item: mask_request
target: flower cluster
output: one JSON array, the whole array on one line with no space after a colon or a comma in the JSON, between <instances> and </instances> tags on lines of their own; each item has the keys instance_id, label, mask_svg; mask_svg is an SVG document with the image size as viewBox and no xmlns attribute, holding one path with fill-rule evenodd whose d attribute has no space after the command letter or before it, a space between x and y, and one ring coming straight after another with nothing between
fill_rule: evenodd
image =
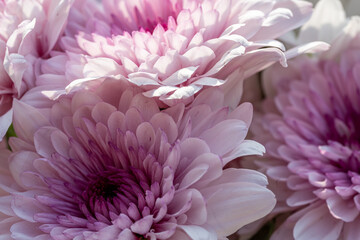
<instances>
[{"instance_id":1,"label":"flower cluster","mask_svg":"<svg viewBox=\"0 0 360 240\"><path fill-rule=\"evenodd\" d=\"M0 180L0 239L73 240L221 240L246 239L256 234L253 239L295 239L360 239L360 232L357 227L360 222L360 106L360 17L347 18L339 0L320 0L312 16L312 3L302 0L5 0L0 3ZM344 0L347 13L352 16L359 5L355 0ZM262 227L269 219L274 232L266 233ZM255 100L256 111L253 117L253 105L243 100ZM302 26L297 35L291 31Z\"/></svg>"}]
</instances>

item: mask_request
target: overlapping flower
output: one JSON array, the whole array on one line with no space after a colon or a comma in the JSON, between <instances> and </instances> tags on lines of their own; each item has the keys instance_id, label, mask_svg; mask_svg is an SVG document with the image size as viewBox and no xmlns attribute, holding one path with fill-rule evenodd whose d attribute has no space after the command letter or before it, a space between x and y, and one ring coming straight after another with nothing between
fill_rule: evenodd
<instances>
[{"instance_id":1,"label":"overlapping flower","mask_svg":"<svg viewBox=\"0 0 360 240\"><path fill-rule=\"evenodd\" d=\"M263 106L265 112L258 120L262 125L253 128L258 140L264 144L267 150L267 158L260 163L272 181L275 193L279 192L277 206L273 213L294 211L273 235L271 239L358 239L360 235L358 226L360 222L360 190L359 186L360 172L360 131L359 127L360 113L359 105L360 99L360 74L359 17L353 17L333 45L332 49L324 54L321 59L299 58L289 64L290 68L285 71L277 68L267 71L267 79L272 83L274 98L266 100Z\"/></svg>"},{"instance_id":2,"label":"overlapping flower","mask_svg":"<svg viewBox=\"0 0 360 240\"><path fill-rule=\"evenodd\" d=\"M4 136L12 120L12 106L13 98L19 98L29 89L35 86L35 77L38 66L37 67L38 58L47 56L55 45L64 28L70 8L70 1L65 0L61 1L44 0L40 1L34 0L8 0L0 2L0 59L3 64L0 65L0 139Z\"/></svg>"},{"instance_id":3,"label":"overlapping flower","mask_svg":"<svg viewBox=\"0 0 360 240\"><path fill-rule=\"evenodd\" d=\"M285 64L285 57L283 45L274 39L289 30L299 26L307 20L311 13L311 4L303 1L243 1L219 0L149 1L145 0L127 1L118 1L104 0L101 4L95 1L77 1L71 10L65 33L60 42L62 54L54 52L54 58L44 63L42 74L39 78L38 85L48 84L45 94L54 97L82 88L96 85L107 76L125 79L142 88L146 96L158 98L167 105L172 105L180 101L188 102L205 86L218 86L223 84L231 73L241 71L226 88L231 89L240 83L243 78L249 76L278 60Z\"/></svg>"},{"instance_id":4,"label":"overlapping flower","mask_svg":"<svg viewBox=\"0 0 360 240\"><path fill-rule=\"evenodd\" d=\"M265 187L267 183L265 176L253 170L237 169L223 169L224 165L237 157L252 154L261 154L264 150L260 144L250 140L244 140L252 116L250 104L241 105L230 113L228 107L222 107L223 94L214 88L199 95L189 107L179 104L161 111L154 100L145 97L127 83L109 80L101 85L96 94L88 91L80 91L72 98L62 98L50 110L37 110L19 101L14 104L14 126L19 137L9 139L13 153L7 162L8 149L2 152L1 166L7 170L1 171L1 233L8 238L21 239L138 239L222 239L244 225L266 215L273 208L275 201L273 194Z\"/></svg>"}]
</instances>

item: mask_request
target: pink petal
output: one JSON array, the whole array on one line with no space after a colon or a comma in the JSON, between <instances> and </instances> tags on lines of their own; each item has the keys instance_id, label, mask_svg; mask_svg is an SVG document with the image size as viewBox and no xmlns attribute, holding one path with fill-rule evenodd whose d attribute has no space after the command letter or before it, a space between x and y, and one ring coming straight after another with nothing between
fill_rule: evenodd
<instances>
[{"instance_id":1,"label":"pink petal","mask_svg":"<svg viewBox=\"0 0 360 240\"><path fill-rule=\"evenodd\" d=\"M178 129L176 124L173 119L169 116L163 113L157 113L151 118L150 123L153 125L154 129L160 129L165 132L168 138L168 141L172 143L175 141L178 135Z\"/></svg>"},{"instance_id":2,"label":"pink petal","mask_svg":"<svg viewBox=\"0 0 360 240\"><path fill-rule=\"evenodd\" d=\"M35 191L28 191L30 192L19 193L15 194L11 206L15 214L22 219L30 223L34 223L35 222L34 217L35 214L40 212L47 211L47 208L41 205L34 197L35 194L40 194Z\"/></svg>"},{"instance_id":3,"label":"pink petal","mask_svg":"<svg viewBox=\"0 0 360 240\"><path fill-rule=\"evenodd\" d=\"M256 184L243 182L235 182L218 185L216 191L213 191L212 195L207 201L208 209L212 209L208 213L208 224L221 236L226 236L231 234L243 226L263 217L271 211L275 205L275 197L273 193L267 189Z\"/></svg>"},{"instance_id":4,"label":"pink petal","mask_svg":"<svg viewBox=\"0 0 360 240\"><path fill-rule=\"evenodd\" d=\"M214 154L210 153L204 153L193 160L187 167L184 171L184 176L181 180L179 188L184 187L182 188L187 188L193 184L196 184L192 187L199 189L204 185L222 176L223 171L222 170L223 164L218 156Z\"/></svg>"},{"instance_id":5,"label":"pink petal","mask_svg":"<svg viewBox=\"0 0 360 240\"><path fill-rule=\"evenodd\" d=\"M44 29L44 37L46 38L47 42L47 49L44 49L45 54L46 54L53 48L61 33L64 29L68 16L72 2L72 0L64 0L66 1L55 2L51 2L49 9L49 14L47 22L46 20L46 25Z\"/></svg>"},{"instance_id":6,"label":"pink petal","mask_svg":"<svg viewBox=\"0 0 360 240\"><path fill-rule=\"evenodd\" d=\"M104 123L102 124L107 124L107 122L111 114L115 112L117 109L113 106L107 103L103 102L98 102L93 108L91 114L92 118L97 122Z\"/></svg>"},{"instance_id":7,"label":"pink petal","mask_svg":"<svg viewBox=\"0 0 360 240\"><path fill-rule=\"evenodd\" d=\"M186 67L188 68L183 68L175 72L168 77L166 79L162 81L162 84L167 85L174 86L182 83L186 81L191 78L191 77L198 68L199 67Z\"/></svg>"},{"instance_id":8,"label":"pink petal","mask_svg":"<svg viewBox=\"0 0 360 240\"><path fill-rule=\"evenodd\" d=\"M14 239L33 240L33 239L40 240L44 240L45 235L41 236L43 233L37 229L36 225L33 224L29 222L23 221L16 223L11 226L10 231L12 232L11 237Z\"/></svg>"},{"instance_id":9,"label":"pink petal","mask_svg":"<svg viewBox=\"0 0 360 240\"><path fill-rule=\"evenodd\" d=\"M159 112L159 107L153 99L149 98L146 97L141 94L136 94L131 100L130 107L134 107L140 111L141 112L144 119L144 120L149 121L155 114Z\"/></svg>"},{"instance_id":10,"label":"pink petal","mask_svg":"<svg viewBox=\"0 0 360 240\"><path fill-rule=\"evenodd\" d=\"M199 226L193 225L182 225L178 226L178 228L185 232L189 239L196 240L194 239L201 240L216 240L217 238L216 234L205 229ZM177 235L177 237L173 239L180 240Z\"/></svg>"},{"instance_id":11,"label":"pink petal","mask_svg":"<svg viewBox=\"0 0 360 240\"><path fill-rule=\"evenodd\" d=\"M341 196L335 195L331 197L329 197L326 201L327 205L330 211L330 212L334 218L339 219L345 222L351 222L359 215L359 211L354 211L354 208L356 208L355 204L352 199L348 200L345 200L340 197Z\"/></svg>"},{"instance_id":12,"label":"pink petal","mask_svg":"<svg viewBox=\"0 0 360 240\"><path fill-rule=\"evenodd\" d=\"M286 202L289 206L294 207L301 206L312 203L313 202L316 200L317 200L317 196L307 189L303 191L297 191L287 198Z\"/></svg>"},{"instance_id":13,"label":"pink petal","mask_svg":"<svg viewBox=\"0 0 360 240\"><path fill-rule=\"evenodd\" d=\"M323 239L334 240L338 239L341 232L343 226L343 222L332 217L325 205L320 205L320 206L310 211L300 218L295 225L294 230L294 235L295 239L303 240L312 239Z\"/></svg>"},{"instance_id":14,"label":"pink petal","mask_svg":"<svg viewBox=\"0 0 360 240\"><path fill-rule=\"evenodd\" d=\"M9 159L9 168L12 174L14 179L20 186L23 185L21 178L21 174L24 172L29 171L35 171L35 169L33 165L33 161L40 156L33 152L27 151L20 151L18 152L13 154Z\"/></svg>"},{"instance_id":15,"label":"pink petal","mask_svg":"<svg viewBox=\"0 0 360 240\"><path fill-rule=\"evenodd\" d=\"M295 1L281 1L277 2L274 8L267 18L263 28L251 39L255 41L260 38L264 38L265 35L274 38L278 37L283 34L287 32L291 29L298 27L305 23L312 13L312 6L309 2L301 1L303 2ZM287 19L287 21L284 20Z\"/></svg>"},{"instance_id":16,"label":"pink petal","mask_svg":"<svg viewBox=\"0 0 360 240\"><path fill-rule=\"evenodd\" d=\"M227 168L223 170L223 172L222 176L211 183L210 185L219 185L228 183L235 182L253 183L264 187L268 185L268 183L267 179L265 175L257 171L249 169L243 169Z\"/></svg>"},{"instance_id":17,"label":"pink petal","mask_svg":"<svg viewBox=\"0 0 360 240\"><path fill-rule=\"evenodd\" d=\"M51 141L51 137L52 133L56 131L56 128L50 127L44 127L36 131L36 132L34 136L34 144L38 154L42 156L47 158L51 158L51 155L55 153L56 151L53 146Z\"/></svg>"},{"instance_id":18,"label":"pink petal","mask_svg":"<svg viewBox=\"0 0 360 240\"><path fill-rule=\"evenodd\" d=\"M130 228L132 231L133 232L141 235L145 234L149 231L152 226L153 222L153 216L149 215L135 222Z\"/></svg>"},{"instance_id":19,"label":"pink petal","mask_svg":"<svg viewBox=\"0 0 360 240\"><path fill-rule=\"evenodd\" d=\"M207 130L200 135L200 138L204 139L207 143L213 152L221 156L227 153L232 150L237 146L239 142L243 141L246 135L248 130L246 125L243 121L231 119L230 120L226 120L219 123L210 129Z\"/></svg>"},{"instance_id":20,"label":"pink petal","mask_svg":"<svg viewBox=\"0 0 360 240\"><path fill-rule=\"evenodd\" d=\"M237 147L230 152L223 156L223 163L224 165L233 160L239 157L253 155L263 155L265 152L265 147L259 143L251 140L243 140Z\"/></svg>"},{"instance_id":21,"label":"pink petal","mask_svg":"<svg viewBox=\"0 0 360 240\"><path fill-rule=\"evenodd\" d=\"M13 82L19 96L22 92L23 82L23 76L28 67L28 64L24 56L15 53L11 54L7 53L7 54L4 59L4 67L9 76Z\"/></svg>"},{"instance_id":22,"label":"pink petal","mask_svg":"<svg viewBox=\"0 0 360 240\"><path fill-rule=\"evenodd\" d=\"M334 39L341 29L345 23L346 15L341 2L336 0L337 1L320 1L316 4L315 9L310 19L307 23L303 25L299 34L299 41L302 43L306 43L314 41L324 41L330 43Z\"/></svg>"},{"instance_id":23,"label":"pink petal","mask_svg":"<svg viewBox=\"0 0 360 240\"><path fill-rule=\"evenodd\" d=\"M357 219L352 222L349 222L344 224L343 233L344 239L356 239L360 238L360 228L358 227L359 221L358 217Z\"/></svg>"},{"instance_id":24,"label":"pink petal","mask_svg":"<svg viewBox=\"0 0 360 240\"><path fill-rule=\"evenodd\" d=\"M130 229L125 229L119 234L118 239L121 240L138 240L138 236L137 238L136 235L132 233Z\"/></svg>"}]
</instances>

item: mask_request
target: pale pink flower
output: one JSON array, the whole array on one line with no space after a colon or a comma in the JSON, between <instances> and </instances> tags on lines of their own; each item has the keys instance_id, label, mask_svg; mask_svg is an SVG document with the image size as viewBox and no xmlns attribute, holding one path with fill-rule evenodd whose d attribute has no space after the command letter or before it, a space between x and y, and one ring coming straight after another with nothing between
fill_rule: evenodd
<instances>
[{"instance_id":1,"label":"pale pink flower","mask_svg":"<svg viewBox=\"0 0 360 240\"><path fill-rule=\"evenodd\" d=\"M65 25L70 6L70 1L64 0L60 1L56 0L6 0L0 2L0 59L3 64L0 64L0 141L5 134L12 120L12 106L13 98L20 98L27 90L35 85L36 60L40 57L47 56L54 46Z\"/></svg>"},{"instance_id":2,"label":"pale pink flower","mask_svg":"<svg viewBox=\"0 0 360 240\"><path fill-rule=\"evenodd\" d=\"M335 38L339 36L349 20L350 19L346 18L354 15L360 15L360 1L356 0L318 0L310 2L317 2L315 6L314 11L309 21L304 24L301 28L296 31L291 31L280 37L281 40L285 42L289 46L295 46L307 43L314 41L323 41L329 43L331 43Z\"/></svg>"},{"instance_id":3,"label":"pale pink flower","mask_svg":"<svg viewBox=\"0 0 360 240\"><path fill-rule=\"evenodd\" d=\"M360 13L360 2L357 0L341 0L341 4L344 6L337 9L339 10L343 7L346 12L346 15L349 16L359 15ZM318 0L307 0L313 3L314 5L321 1ZM334 0L329 0L328 3L332 4L331 1L333 1ZM337 18L333 18L334 20ZM326 11L326 9L323 10Z\"/></svg>"},{"instance_id":4,"label":"pale pink flower","mask_svg":"<svg viewBox=\"0 0 360 240\"><path fill-rule=\"evenodd\" d=\"M280 61L285 65L286 58L282 44L274 39L288 31L301 25L309 18L312 10L311 4L303 1L281 0L272 1L256 0L252 1L210 0L175 0L159 1L142 0L126 1L104 0L102 4L92 0L77 1L69 14L69 21L61 41L62 51L67 53L54 52L54 58L44 63L43 74L38 80L39 89L52 98L81 88L98 85L105 77L124 79L142 88L145 96L158 98L167 105L173 105L180 101L187 103L191 101L196 93L206 86L218 86L226 82L224 89L229 92L226 96L241 98L238 93L243 79L259 71L274 62ZM229 98L228 102L237 104L237 101ZM231 72L235 75L228 79ZM44 83L52 86L44 87Z\"/></svg>"},{"instance_id":5,"label":"pale pink flower","mask_svg":"<svg viewBox=\"0 0 360 240\"><path fill-rule=\"evenodd\" d=\"M263 153L263 146L251 140L244 140L252 115L251 104L243 104L230 113L227 107L222 107L224 96L219 90L211 89L202 92L188 108L181 103L162 111L153 99L146 98L127 82L107 79L95 92L79 91L71 98L62 98L50 109L38 110L20 101L14 102L14 126L19 138L10 138L10 146L14 152L9 159L3 157L1 167L8 169L1 172L0 181L1 196L0 233L15 239L94 239L103 240L126 239L224 239L242 226L258 219L269 213L275 204L274 194L266 188L267 181L264 175L253 170L231 168L222 169L228 162L240 156Z\"/></svg>"},{"instance_id":6,"label":"pale pink flower","mask_svg":"<svg viewBox=\"0 0 360 240\"><path fill-rule=\"evenodd\" d=\"M360 116L360 47L359 43L360 31L360 17L353 17L344 29L343 34L334 41L331 49L323 54L320 59L299 58L289 63L289 68L285 70L275 67L266 71L267 93L268 97L263 106L265 113L256 120L261 124L254 126L255 139L264 144L267 151L266 158L258 162L270 179L269 183L277 196L278 203L273 212L274 216L284 211L290 215L282 225L273 233L272 239L292 239L301 240L310 239L345 240L360 239L360 162L360 130L359 126Z\"/></svg>"}]
</instances>

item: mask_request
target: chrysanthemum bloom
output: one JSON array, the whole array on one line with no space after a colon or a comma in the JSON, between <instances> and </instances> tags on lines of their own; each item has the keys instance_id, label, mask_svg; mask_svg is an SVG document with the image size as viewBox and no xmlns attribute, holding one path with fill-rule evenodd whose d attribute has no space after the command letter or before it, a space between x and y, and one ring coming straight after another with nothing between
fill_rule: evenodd
<instances>
[{"instance_id":1,"label":"chrysanthemum bloom","mask_svg":"<svg viewBox=\"0 0 360 240\"><path fill-rule=\"evenodd\" d=\"M257 0L252 1L210 0L185 0L149 1L145 0L123 1L104 0L100 3L94 0L77 1L71 11L65 33L60 42L62 54L58 52L54 53L54 58L43 64L43 76L39 76L38 85L50 84L47 89L43 88L45 94L55 96L90 85L94 86L94 81L111 76L124 79L142 88L146 96L158 98L167 105L172 105L180 101L187 102L191 101L194 95L205 86L217 86L223 84L227 77L236 70L240 70L233 82L225 86L226 90L236 92L242 79L262 69L269 64L280 60L283 64L286 60L282 43L273 40L282 34L303 24L311 14L311 4L307 2L287 0L283 1ZM232 97L237 94L227 94Z\"/></svg>"},{"instance_id":2,"label":"chrysanthemum bloom","mask_svg":"<svg viewBox=\"0 0 360 240\"><path fill-rule=\"evenodd\" d=\"M224 239L242 226L268 214L275 204L274 194L266 188L267 181L264 175L256 171L243 169L223 169L224 165L237 157L252 154L263 154L263 146L251 140L244 140L252 114L251 104L243 104L231 112L222 106L223 94L214 89L204 92L197 97L190 108L185 108L183 103L161 111L154 100L145 97L126 84L106 80L95 93L78 91L72 99L62 98L50 110L42 112L17 100L14 105L14 126L19 138L11 138L10 143L13 153L9 159L2 159L1 166L9 170L1 172L0 183L1 195L1 224L0 233L8 238L19 239L94 239L103 240L126 239Z\"/></svg>"},{"instance_id":3,"label":"chrysanthemum bloom","mask_svg":"<svg viewBox=\"0 0 360 240\"><path fill-rule=\"evenodd\" d=\"M345 17L349 16L348 17L360 14L360 1L356 0L311 0L311 2L317 2L313 13L309 21L304 24L298 31L291 31L280 37L281 40L285 42L289 46L295 46L307 43L313 41L322 41L330 43L340 34L347 23L348 19Z\"/></svg>"},{"instance_id":4,"label":"chrysanthemum bloom","mask_svg":"<svg viewBox=\"0 0 360 240\"><path fill-rule=\"evenodd\" d=\"M360 31L360 17L353 17L344 30L344 35L334 42L333 47L324 57L334 56L333 59L312 60L307 58L300 58L289 64L290 68L285 72L278 68L267 71L271 76L269 80L273 84L275 97L264 103L265 114L256 120L262 123L263 130L258 126L254 128L254 133L258 136L257 140L264 144L267 151L266 159L259 162L274 183L274 189L280 193L274 213L286 212L290 215L274 234L271 239L292 239L301 240L310 239L345 240L360 239L360 129L359 125L360 117L360 47L359 43Z\"/></svg>"},{"instance_id":5,"label":"chrysanthemum bloom","mask_svg":"<svg viewBox=\"0 0 360 240\"><path fill-rule=\"evenodd\" d=\"M0 2L0 20L1 24L0 31L0 59L3 64L0 64L0 140L5 134L12 120L12 106L13 98L20 98L24 93L28 89L35 85L36 60L40 57L47 56L55 44L65 25L70 6L71 1L45 0L6 0Z\"/></svg>"}]
</instances>

